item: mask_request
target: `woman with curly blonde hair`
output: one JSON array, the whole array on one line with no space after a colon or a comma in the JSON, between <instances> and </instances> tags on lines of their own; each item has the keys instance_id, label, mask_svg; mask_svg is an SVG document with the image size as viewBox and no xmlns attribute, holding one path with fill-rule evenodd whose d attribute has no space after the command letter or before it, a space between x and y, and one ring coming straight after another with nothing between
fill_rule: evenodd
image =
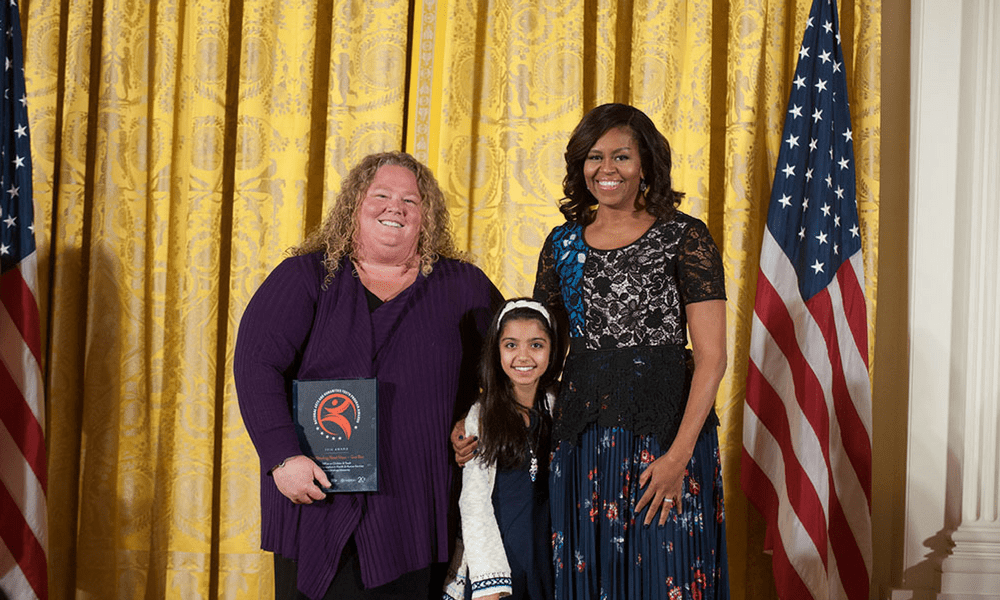
<instances>
[{"instance_id":1,"label":"woman with curly blonde hair","mask_svg":"<svg viewBox=\"0 0 1000 600\"><path fill-rule=\"evenodd\" d=\"M354 242L358 224L357 209L376 174L381 167L389 165L402 166L413 172L422 198L421 212L424 224L420 231L416 253L420 264L420 271L426 275L432 271L433 265L439 257L465 260L466 256L455 247L444 195L430 169L408 154L401 152L387 152L368 156L351 170L344 182L334 205L328 214L325 224L315 231L299 246L293 249L293 254L301 255L324 250L326 254L324 261L330 279L336 273L341 258L346 254L356 258Z\"/></svg>"},{"instance_id":2,"label":"woman with curly blonde hair","mask_svg":"<svg viewBox=\"0 0 1000 600\"><path fill-rule=\"evenodd\" d=\"M462 414L475 396L474 368L491 315L502 298L493 284L454 247L444 196L430 170L407 153L393 152L368 156L351 170L325 223L275 268L253 296L241 320L234 358L234 375L242 417L260 460L261 484L262 548L274 552L276 599L439 597L452 539L448 516L453 472L445 440L457 414ZM290 406L293 380L376 378L378 387L378 492L323 492L331 483L322 469L301 451Z\"/></svg>"}]
</instances>

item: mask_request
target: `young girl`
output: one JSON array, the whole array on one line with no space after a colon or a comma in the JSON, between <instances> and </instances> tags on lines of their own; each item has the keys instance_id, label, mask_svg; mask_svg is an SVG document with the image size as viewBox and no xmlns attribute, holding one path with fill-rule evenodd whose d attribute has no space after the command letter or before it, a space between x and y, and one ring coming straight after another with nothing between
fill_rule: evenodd
<instances>
[{"instance_id":1,"label":"young girl","mask_svg":"<svg viewBox=\"0 0 1000 600\"><path fill-rule=\"evenodd\" d=\"M553 320L544 305L524 297L507 301L498 312L487 335L479 368L481 389L479 397L465 419L466 435L480 438L476 457L464 467L460 502L462 531L445 590L445 599L493 599L509 595L512 599L551 600L553 593L553 582L547 471L549 455L552 392L548 389L558 376L561 363Z\"/></svg>"}]
</instances>

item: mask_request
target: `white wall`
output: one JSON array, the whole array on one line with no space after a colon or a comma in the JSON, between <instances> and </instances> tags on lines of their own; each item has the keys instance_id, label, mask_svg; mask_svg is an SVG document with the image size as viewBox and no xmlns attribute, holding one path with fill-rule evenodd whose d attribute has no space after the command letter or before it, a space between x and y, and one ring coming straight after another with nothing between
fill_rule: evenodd
<instances>
[{"instance_id":1,"label":"white wall","mask_svg":"<svg viewBox=\"0 0 1000 600\"><path fill-rule=\"evenodd\" d=\"M998 516L998 471L1000 464L1000 261L1000 122L1000 0L913 0L911 41L910 255L909 326L910 365L907 474L902 586L891 593L893 600L912 599L971 600L1000 599L1000 520Z\"/></svg>"}]
</instances>

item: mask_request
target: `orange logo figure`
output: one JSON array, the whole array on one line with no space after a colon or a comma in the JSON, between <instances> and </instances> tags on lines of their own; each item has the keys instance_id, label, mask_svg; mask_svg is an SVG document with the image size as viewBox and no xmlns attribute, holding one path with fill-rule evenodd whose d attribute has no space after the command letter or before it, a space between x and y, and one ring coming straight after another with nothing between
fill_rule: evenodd
<instances>
[{"instance_id":1,"label":"orange logo figure","mask_svg":"<svg viewBox=\"0 0 1000 600\"><path fill-rule=\"evenodd\" d=\"M317 425L328 435L333 436L344 435L348 440L351 436L352 428L351 420L358 420L358 408L355 399L341 391L332 391L323 396L317 404L315 414ZM345 414L349 408L353 411L349 418Z\"/></svg>"}]
</instances>

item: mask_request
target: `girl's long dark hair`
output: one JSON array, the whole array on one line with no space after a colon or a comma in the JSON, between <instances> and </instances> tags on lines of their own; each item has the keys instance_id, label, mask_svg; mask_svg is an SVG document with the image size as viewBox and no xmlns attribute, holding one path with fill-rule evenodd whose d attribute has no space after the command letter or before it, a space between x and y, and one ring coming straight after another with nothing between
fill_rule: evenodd
<instances>
[{"instance_id":1,"label":"girl's long dark hair","mask_svg":"<svg viewBox=\"0 0 1000 600\"><path fill-rule=\"evenodd\" d=\"M505 313L502 318L495 317L487 334L479 366L481 411L479 434L479 454L486 464L496 464L498 469L513 469L519 467L528 455L529 445L537 441L528 437L522 415L509 379L502 368L499 348L500 336L506 323L517 320L533 320L538 322L550 339L550 350L548 367L539 380L535 404L539 417L539 428L536 452L548 453L550 420L544 406L546 392L555 382L561 370L563 356L555 326L541 313L529 307L516 307ZM515 298L504 304L497 313L499 315L508 304L519 301L532 301L528 298Z\"/></svg>"}]
</instances>

